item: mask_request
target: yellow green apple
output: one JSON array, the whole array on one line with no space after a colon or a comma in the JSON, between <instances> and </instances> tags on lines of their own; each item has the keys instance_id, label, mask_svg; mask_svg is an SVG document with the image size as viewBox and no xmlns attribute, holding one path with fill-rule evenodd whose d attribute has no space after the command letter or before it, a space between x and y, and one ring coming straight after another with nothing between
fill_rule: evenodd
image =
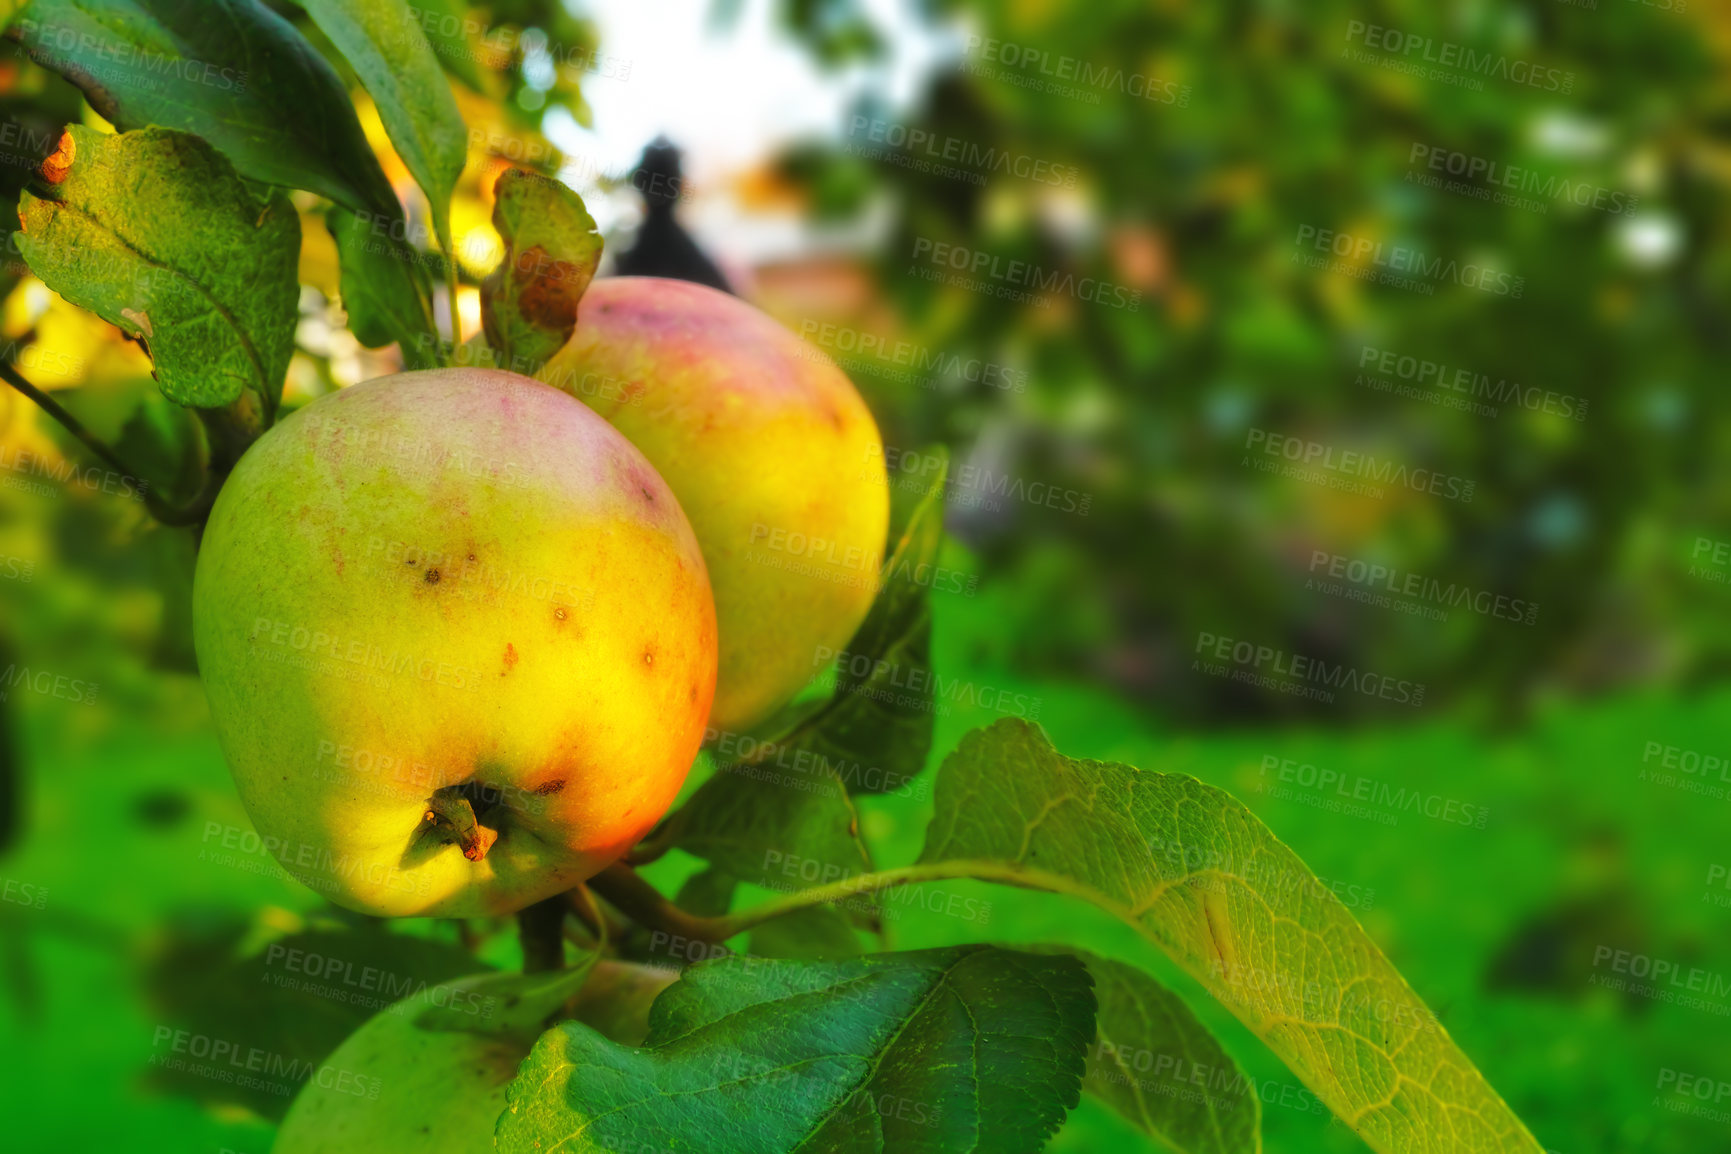
<instances>
[{"instance_id":1,"label":"yellow green apple","mask_svg":"<svg viewBox=\"0 0 1731 1154\"><path fill-rule=\"evenodd\" d=\"M716 677L716 624L702 554L676 499L648 461L606 422L562 392L524 377L487 369L447 369L389 376L326 395L282 421L248 450L222 489L204 534L194 584L194 643L216 729L246 808L264 844L288 872L345 907L382 916L505 914L576 885L621 856L670 806L701 742Z\"/></svg>"},{"instance_id":2,"label":"yellow green apple","mask_svg":"<svg viewBox=\"0 0 1731 1154\"><path fill-rule=\"evenodd\" d=\"M573 338L536 374L591 406L634 443L664 476L690 519L707 562L719 624L719 677L710 724L718 730L748 728L788 702L854 634L876 596L890 508L882 443L874 417L850 381L827 356L762 312L722 292L681 281L625 277L594 281L581 299Z\"/></svg>"},{"instance_id":3,"label":"yellow green apple","mask_svg":"<svg viewBox=\"0 0 1731 1154\"><path fill-rule=\"evenodd\" d=\"M549 1021L572 1016L624 1045L639 1045L648 1033L648 1009L660 992L677 980L678 972L603 959L584 968L530 975L503 973L473 975L421 990L368 1020L318 1067L295 1098L279 1130L273 1154L345 1154L378 1151L393 1154L466 1154L493 1149L494 1127L507 1105L506 1089Z\"/></svg>"},{"instance_id":4,"label":"yellow green apple","mask_svg":"<svg viewBox=\"0 0 1731 1154\"><path fill-rule=\"evenodd\" d=\"M315 1070L295 1098L278 1131L273 1154L345 1154L352 1151L390 1151L394 1154L460 1154L493 1149L493 1127L506 1106L506 1089L543 1028L534 1016L556 1007L561 985L575 984L580 974L531 975L489 973L474 975L416 992L366 1021Z\"/></svg>"}]
</instances>

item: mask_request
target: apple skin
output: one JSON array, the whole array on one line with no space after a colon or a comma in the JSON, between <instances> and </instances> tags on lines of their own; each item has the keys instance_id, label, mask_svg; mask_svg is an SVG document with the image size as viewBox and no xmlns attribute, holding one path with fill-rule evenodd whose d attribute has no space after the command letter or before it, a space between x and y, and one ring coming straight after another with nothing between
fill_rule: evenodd
<instances>
[{"instance_id":1,"label":"apple skin","mask_svg":"<svg viewBox=\"0 0 1731 1154\"><path fill-rule=\"evenodd\" d=\"M690 520L707 560L720 628L719 678L710 724L720 730L748 729L790 700L851 639L875 599L888 525L889 495L881 437L872 414L850 381L827 356L759 310L722 292L683 281L635 277L597 279L584 293L573 338L536 374L594 408L643 452L667 481Z\"/></svg>"},{"instance_id":2,"label":"apple skin","mask_svg":"<svg viewBox=\"0 0 1731 1154\"><path fill-rule=\"evenodd\" d=\"M512 373L449 368L390 376L334 392L286 418L249 449L223 487L205 531L194 582L194 640L215 726L247 811L266 846L290 873L344 907L380 916L471 916L509 913L591 877L635 843L670 806L701 743L716 678L716 624L701 551L674 497L643 456L605 422L561 392ZM427 823L430 797L461 794L498 839L476 861Z\"/></svg>"},{"instance_id":3,"label":"apple skin","mask_svg":"<svg viewBox=\"0 0 1731 1154\"><path fill-rule=\"evenodd\" d=\"M584 975L571 972L531 975L497 972L472 975L416 992L365 1022L337 1048L295 1098L279 1130L272 1154L463 1154L494 1149L495 1124L507 1108L507 1088L545 1027L544 1016L567 1017L552 1000L573 977L584 979L580 991L567 1000L569 1015L624 1045L639 1046L648 1034L648 1013L655 998L678 979L678 972L601 959ZM452 1007L438 1024L420 1020L434 1007ZM481 1032L439 1027L475 1026Z\"/></svg>"},{"instance_id":4,"label":"apple skin","mask_svg":"<svg viewBox=\"0 0 1731 1154\"><path fill-rule=\"evenodd\" d=\"M412 995L365 1022L320 1065L319 1073L299 1091L278 1131L272 1154L345 1154L363 1151L390 1151L394 1154L461 1154L492 1149L495 1124L507 1106L506 1089L532 1048L538 1031L481 1034L430 1029L417 1024L416 1016L441 1001L490 1009L511 992L507 982L518 975L484 974L467 977Z\"/></svg>"}]
</instances>

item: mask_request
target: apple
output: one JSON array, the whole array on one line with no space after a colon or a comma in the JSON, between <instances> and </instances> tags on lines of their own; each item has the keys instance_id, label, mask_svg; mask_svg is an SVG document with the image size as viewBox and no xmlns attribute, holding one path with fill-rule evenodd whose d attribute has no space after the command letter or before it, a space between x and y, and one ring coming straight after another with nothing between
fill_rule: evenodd
<instances>
[{"instance_id":1,"label":"apple","mask_svg":"<svg viewBox=\"0 0 1731 1154\"><path fill-rule=\"evenodd\" d=\"M875 598L888 525L889 499L882 442L873 416L850 381L828 357L757 309L717 290L681 281L625 277L594 281L580 301L574 336L536 375L584 401L630 439L666 479L690 519L707 562L720 629L719 677L710 724L724 730L749 728L789 701L852 636Z\"/></svg>"},{"instance_id":2,"label":"apple","mask_svg":"<svg viewBox=\"0 0 1731 1154\"><path fill-rule=\"evenodd\" d=\"M506 1106L506 1089L541 1031L541 1023L524 1010L547 1011L529 976L487 972L418 991L366 1021L321 1063L297 1095L279 1129L272 1154L344 1154L351 1151L390 1151L405 1154L440 1154L493 1149L493 1128Z\"/></svg>"},{"instance_id":3,"label":"apple","mask_svg":"<svg viewBox=\"0 0 1731 1154\"><path fill-rule=\"evenodd\" d=\"M634 1047L642 1045L649 1032L649 1014L653 1003L660 993L679 979L681 973L676 969L603 959L594 964L572 1006L572 1016L618 1043Z\"/></svg>"},{"instance_id":4,"label":"apple","mask_svg":"<svg viewBox=\"0 0 1731 1154\"><path fill-rule=\"evenodd\" d=\"M494 1126L507 1105L506 1090L540 1031L481 1033L425 1028L417 1016L438 1002L494 1010L505 992L499 979L521 976L489 974L463 978L412 996L369 1019L324 1061L297 1095L279 1129L272 1154L346 1154L353 1151L390 1151L402 1154L442 1154L493 1149Z\"/></svg>"},{"instance_id":5,"label":"apple","mask_svg":"<svg viewBox=\"0 0 1731 1154\"><path fill-rule=\"evenodd\" d=\"M485 369L443 369L385 377L324 396L275 426L247 451L222 489L204 534L194 581L194 642L217 734L263 846L293 875L344 907L380 916L508 914L588 879L634 844L670 806L701 743L716 680L717 630L702 554L675 497L645 458L602 419L558 390L517 375Z\"/></svg>"},{"instance_id":6,"label":"apple","mask_svg":"<svg viewBox=\"0 0 1731 1154\"><path fill-rule=\"evenodd\" d=\"M296 1097L280 1127L272 1154L343 1154L378 1151L405 1154L460 1154L493 1149L496 1122L507 1107L507 1087L549 1021L572 1016L624 1045L640 1045L648 1032L648 1012L655 998L678 978L678 972L601 959L588 968L532 975L495 972L469 976L416 992L365 1022L318 1067Z\"/></svg>"}]
</instances>

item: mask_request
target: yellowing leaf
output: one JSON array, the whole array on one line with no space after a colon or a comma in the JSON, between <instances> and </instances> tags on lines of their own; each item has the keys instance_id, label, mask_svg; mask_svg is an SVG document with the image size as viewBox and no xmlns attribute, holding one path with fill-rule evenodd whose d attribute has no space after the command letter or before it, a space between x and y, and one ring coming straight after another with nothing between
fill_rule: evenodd
<instances>
[{"instance_id":1,"label":"yellowing leaf","mask_svg":"<svg viewBox=\"0 0 1731 1154\"><path fill-rule=\"evenodd\" d=\"M1373 1148L1393 1154L1488 1152L1542 1154L1541 1148L1337 898L1243 805L1220 790L1189 777L1066 757L1055 750L1036 725L1010 718L968 735L941 769L922 865L956 864L958 872L1078 896L1119 917L1163 949L1266 1042L1326 1104Z\"/></svg>"}]
</instances>

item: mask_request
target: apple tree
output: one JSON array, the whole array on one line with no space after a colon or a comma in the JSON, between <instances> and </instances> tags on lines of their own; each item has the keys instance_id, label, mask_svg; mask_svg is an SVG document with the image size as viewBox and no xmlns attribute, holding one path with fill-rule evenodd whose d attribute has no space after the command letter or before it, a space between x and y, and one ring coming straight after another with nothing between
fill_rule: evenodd
<instances>
[{"instance_id":1,"label":"apple tree","mask_svg":"<svg viewBox=\"0 0 1731 1154\"><path fill-rule=\"evenodd\" d=\"M649 712L620 685L606 684L618 711L546 744L620 737L592 781L532 782L499 798L435 793L404 829L368 840L365 769L296 751L292 725L255 717L260 738L234 766L255 817L276 804L310 818L272 848L315 889L332 860L385 868L411 885L380 910L349 888L329 896L362 912L464 917L464 938L515 928L514 969L487 968L462 945L441 945L410 964L436 976L387 1009L314 1031L306 1052L342 1077L310 1077L284 1118L279 1150L396 1149L1015 1152L1040 1150L1086 1091L1171 1149L1232 1154L1261 1149L1255 1094L1163 1095L1142 1077L1137 1055L1163 1054L1243 1083L1236 1062L1180 995L1150 972L1059 942L971 942L914 951L889 948L884 902L905 888L971 881L1048 892L1093 907L1164 953L1190 984L1238 1017L1342 1121L1378 1151L1541 1149L1336 895L1240 801L1187 775L1064 756L1029 719L1002 719L935 757L930 573L942 550L946 457L937 449L916 484L887 485L881 518L864 517L870 578L842 637L798 637L805 650L845 656L814 689L791 685L726 720ZM371 511L415 494L411 453L373 452L346 472L304 467L312 418L358 408L339 391L291 413L283 388L294 346L307 220L317 220L340 259L340 295L354 338L420 372L400 424L444 454L485 423L449 383L477 370L541 375L577 341L601 364L634 336L582 321L601 242L575 192L513 167L487 191L504 253L485 279L463 265L453 239L453 195L470 161L457 90L487 83L475 64L498 46L456 6L385 0L302 0L294 20L257 0L30 0L9 6L9 33L36 63L77 85L102 123L68 127L20 197L18 246L35 277L144 346L163 397L196 418L189 483L152 492L151 511L217 550L266 598L272 571L300 573L298 526L329 516L364 536ZM481 818L568 790L591 808L535 811L552 827L614 818L633 835L579 861L515 854ZM911 860L881 860L860 819L873 795L922 790L932 798L923 849ZM460 715L428 686L426 702L374 718L389 738L460 754L486 714ZM240 600L210 618L204 673L213 708L235 696L236 654L260 638ZM690 725L708 744L689 788L630 815L593 809L638 803L631 791ZM707 514L680 491L707 478L734 501L763 500L730 473L759 465L670 452L662 473L701 536ZM306 592L357 620L439 583L424 565L409 581L341 583ZM519 486L508 509L488 492L443 488L448 517L555 517L563 497ZM272 947L323 956L354 948L404 951L411 940L360 921ZM287 668L244 708L340 712L370 701L363 685L308 703ZM749 675L767 640L729 626L717 558L706 550L722 627L721 677ZM68 427L88 451L131 475L130 463L12 365L2 375ZM365 99L419 195L400 199L356 109ZM577 405L507 429L531 458L562 423L599 422ZM572 604L569 624L601 639L623 627L612 600ZM562 668L497 726L520 731L554 709ZM657 627L700 651L703 615L658 609ZM481 282L483 334L463 341L458 292ZM436 874L481 901L419 902L413 882ZM648 879L673 854L701 864L673 894ZM847 480L818 470L792 481L818 499ZM528 883L462 889L480 869ZM786 357L838 371L789 337ZM502 541L506 527L475 523L475 534ZM262 504L251 520L223 510Z\"/></svg>"}]
</instances>

